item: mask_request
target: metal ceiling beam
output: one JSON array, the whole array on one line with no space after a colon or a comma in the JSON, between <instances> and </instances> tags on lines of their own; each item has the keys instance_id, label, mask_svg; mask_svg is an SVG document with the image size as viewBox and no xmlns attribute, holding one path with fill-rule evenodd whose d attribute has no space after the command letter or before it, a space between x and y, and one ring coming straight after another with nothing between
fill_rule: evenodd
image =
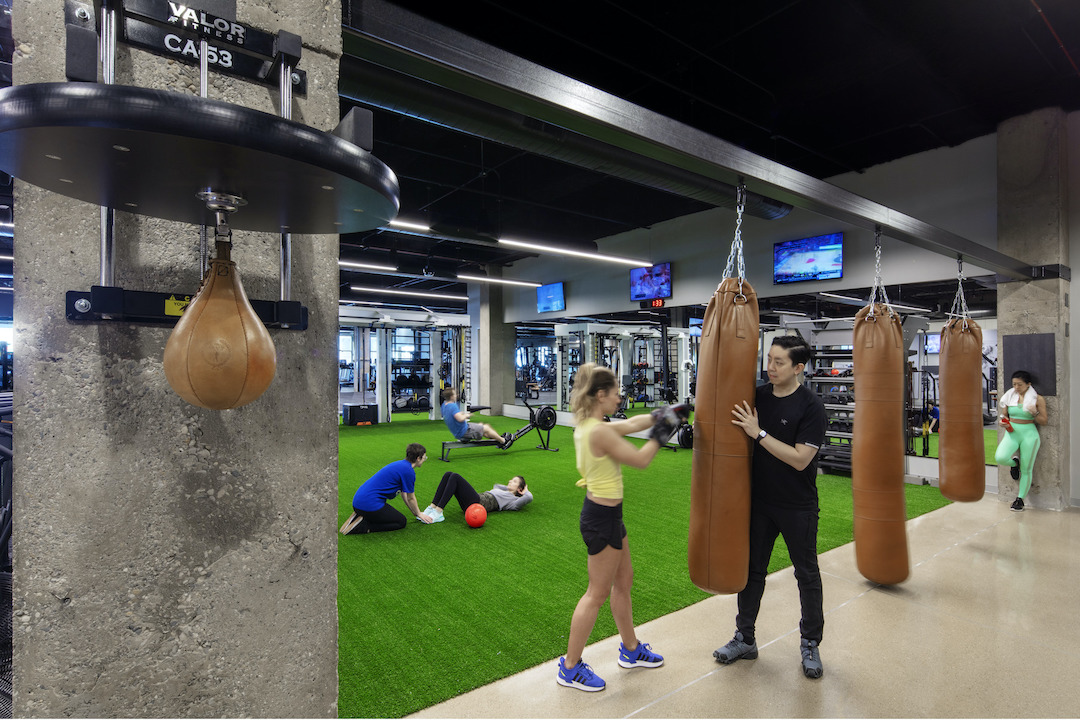
<instances>
[{"instance_id":1,"label":"metal ceiling beam","mask_svg":"<svg viewBox=\"0 0 1080 720\"><path fill-rule=\"evenodd\" d=\"M457 32L381 0L350 0L346 7L343 47L344 53L515 112L547 122L671 166L729 184L745 183L749 190L778 201L870 230L880 226L885 235L952 258L962 257L964 261L1014 279L1029 279L1041 275L1039 270L1022 261L755 154L676 121Z\"/></svg>"}]
</instances>

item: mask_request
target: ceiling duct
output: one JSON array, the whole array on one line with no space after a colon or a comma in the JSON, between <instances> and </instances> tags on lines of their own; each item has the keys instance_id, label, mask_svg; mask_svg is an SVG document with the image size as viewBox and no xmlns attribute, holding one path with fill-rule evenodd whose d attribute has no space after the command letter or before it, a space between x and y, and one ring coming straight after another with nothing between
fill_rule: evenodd
<instances>
[{"instance_id":1,"label":"ceiling duct","mask_svg":"<svg viewBox=\"0 0 1080 720\"><path fill-rule=\"evenodd\" d=\"M465 133L645 186L721 207L734 208L736 203L734 186L720 182L491 104L349 55L343 55L341 62L339 89L340 96L378 108L456 129ZM793 206L748 191L744 213L763 219L778 219L787 215Z\"/></svg>"}]
</instances>

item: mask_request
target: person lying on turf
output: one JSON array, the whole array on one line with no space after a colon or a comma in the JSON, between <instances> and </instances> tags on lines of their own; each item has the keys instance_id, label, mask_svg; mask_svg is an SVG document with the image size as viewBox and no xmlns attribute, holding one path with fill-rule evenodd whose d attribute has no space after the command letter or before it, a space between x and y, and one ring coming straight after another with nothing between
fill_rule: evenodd
<instances>
[{"instance_id":1,"label":"person lying on turf","mask_svg":"<svg viewBox=\"0 0 1080 720\"><path fill-rule=\"evenodd\" d=\"M468 422L472 413L467 410L462 410L457 403L457 390L451 387L444 390L442 394L443 403L441 409L444 420L449 430L456 439L462 441L476 441L485 437L499 441L501 449L508 449L512 442L512 433L500 434L489 425L485 424Z\"/></svg>"},{"instance_id":2,"label":"person lying on turf","mask_svg":"<svg viewBox=\"0 0 1080 720\"><path fill-rule=\"evenodd\" d=\"M418 443L412 443L407 446L405 459L388 464L361 485L356 492L352 501L353 511L351 515L340 528L340 533L345 535L398 530L402 529L408 524L404 515L386 502L400 493L405 504L412 513L424 523L435 522L430 516L420 512L415 496L415 471L421 467L427 458L426 449Z\"/></svg>"},{"instance_id":3,"label":"person lying on turf","mask_svg":"<svg viewBox=\"0 0 1080 720\"><path fill-rule=\"evenodd\" d=\"M447 471L441 480L431 504L423 512L432 518L434 523L444 521L443 510L451 499L455 497L463 512L474 503L480 503L488 513L499 511L519 510L533 500L533 495L527 488L524 478L519 475L513 476L506 485L494 484L491 490L479 493L458 473Z\"/></svg>"}]
</instances>

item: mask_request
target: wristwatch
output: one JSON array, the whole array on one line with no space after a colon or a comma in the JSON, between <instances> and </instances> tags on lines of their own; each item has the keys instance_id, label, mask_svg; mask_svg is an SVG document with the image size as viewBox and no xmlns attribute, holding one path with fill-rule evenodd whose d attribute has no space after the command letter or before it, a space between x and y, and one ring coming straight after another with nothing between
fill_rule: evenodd
<instances>
[{"instance_id":1,"label":"wristwatch","mask_svg":"<svg viewBox=\"0 0 1080 720\"><path fill-rule=\"evenodd\" d=\"M759 442L769 435L768 434L765 430L761 429L757 435L757 441L760 441Z\"/></svg>"}]
</instances>

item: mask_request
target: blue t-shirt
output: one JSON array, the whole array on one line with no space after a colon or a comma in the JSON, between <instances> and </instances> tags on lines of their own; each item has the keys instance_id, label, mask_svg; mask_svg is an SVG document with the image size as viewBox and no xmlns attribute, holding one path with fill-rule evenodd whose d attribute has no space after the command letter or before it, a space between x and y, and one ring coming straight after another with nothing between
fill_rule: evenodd
<instances>
[{"instance_id":1,"label":"blue t-shirt","mask_svg":"<svg viewBox=\"0 0 1080 720\"><path fill-rule=\"evenodd\" d=\"M468 428L468 421L457 421L454 416L461 411L457 403L448 401L442 405L441 410L445 423L455 438L460 438L464 435Z\"/></svg>"},{"instance_id":2,"label":"blue t-shirt","mask_svg":"<svg viewBox=\"0 0 1080 720\"><path fill-rule=\"evenodd\" d=\"M406 458L389 464L381 469L373 476L359 487L354 496L352 503L354 509L361 512L373 512L382 508L388 499L393 498L398 492L413 493L415 484L415 470Z\"/></svg>"}]
</instances>

